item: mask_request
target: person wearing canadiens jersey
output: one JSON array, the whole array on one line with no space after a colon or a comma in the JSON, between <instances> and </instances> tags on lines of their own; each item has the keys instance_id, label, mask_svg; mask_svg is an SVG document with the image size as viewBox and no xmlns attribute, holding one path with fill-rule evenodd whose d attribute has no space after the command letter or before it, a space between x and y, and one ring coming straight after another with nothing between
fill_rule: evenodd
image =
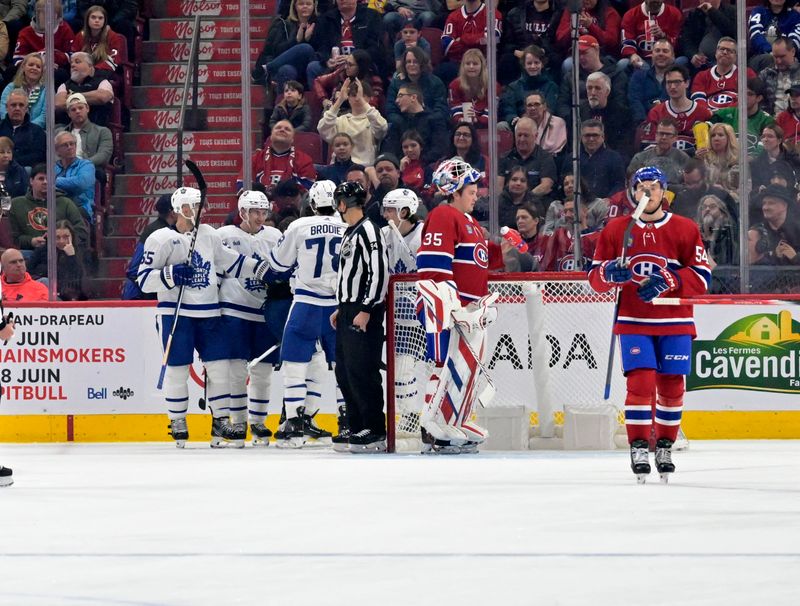
<instances>
[{"instance_id":1,"label":"person wearing canadiens jersey","mask_svg":"<svg viewBox=\"0 0 800 606\"><path fill-rule=\"evenodd\" d=\"M683 297L702 294L707 290L711 277L708 260L697 225L690 219L672 213L661 207L668 180L659 168L643 167L634 174L631 183L632 195L638 203L647 192L650 200L630 233L625 264L620 260L624 234L631 217L618 217L611 220L602 232L596 247L589 275L590 284L598 293L620 287L619 310L613 333L618 335L623 368L627 382L625 409L626 428L631 450L632 467L636 476L649 473L648 443L653 425L656 439L656 462L659 474L674 472L670 449L679 432L685 387L684 378L691 368L691 341L696 336L692 305L652 305L652 301L660 296Z\"/></svg>"}]
</instances>

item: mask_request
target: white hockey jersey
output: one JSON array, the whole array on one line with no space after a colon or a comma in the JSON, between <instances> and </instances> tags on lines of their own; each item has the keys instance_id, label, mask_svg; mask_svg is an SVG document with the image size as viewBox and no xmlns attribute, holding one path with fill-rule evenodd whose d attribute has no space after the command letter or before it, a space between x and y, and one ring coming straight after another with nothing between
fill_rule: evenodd
<instances>
[{"instance_id":1,"label":"white hockey jersey","mask_svg":"<svg viewBox=\"0 0 800 606\"><path fill-rule=\"evenodd\" d=\"M320 216L303 217L292 222L269 255L270 266L277 272L285 272L294 268L294 301L321 306L336 305L336 283L341 240L347 226L338 215Z\"/></svg>"},{"instance_id":2,"label":"white hockey jersey","mask_svg":"<svg viewBox=\"0 0 800 606\"><path fill-rule=\"evenodd\" d=\"M381 228L385 239L388 258L388 265L390 274L415 273L417 269L416 260L417 252L421 244L422 235L424 224L420 221L406 234L401 238L395 230L389 225L385 226Z\"/></svg>"},{"instance_id":3,"label":"white hockey jersey","mask_svg":"<svg viewBox=\"0 0 800 606\"><path fill-rule=\"evenodd\" d=\"M211 317L220 315L218 275L228 274L235 277L252 276L258 260L247 258L222 244L222 239L214 228L202 223L199 227L192 263L195 267L193 282L185 287L180 314L187 317ZM167 265L186 263L191 243L192 231L182 234L172 228L161 228L149 236L145 242L142 261L137 275L137 280L142 291L158 293L157 314L174 313L180 287L170 288L162 279L160 270Z\"/></svg>"},{"instance_id":4,"label":"white hockey jersey","mask_svg":"<svg viewBox=\"0 0 800 606\"><path fill-rule=\"evenodd\" d=\"M266 287L261 281L253 277L236 277L228 275L221 277L221 284L219 294L221 315L228 315L258 322L264 322L264 316L262 308L266 297ZM247 258L252 258L258 261L267 261L271 249L276 245L281 236L281 232L275 228L266 226L257 233L252 235L243 230L239 226L229 225L218 228L217 232L220 236L224 245Z\"/></svg>"}]
</instances>

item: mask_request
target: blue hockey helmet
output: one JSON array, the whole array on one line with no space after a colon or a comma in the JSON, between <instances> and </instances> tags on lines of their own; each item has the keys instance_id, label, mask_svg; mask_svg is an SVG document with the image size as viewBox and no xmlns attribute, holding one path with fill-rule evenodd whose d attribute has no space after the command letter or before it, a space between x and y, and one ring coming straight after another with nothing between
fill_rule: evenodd
<instances>
[{"instance_id":1,"label":"blue hockey helmet","mask_svg":"<svg viewBox=\"0 0 800 606\"><path fill-rule=\"evenodd\" d=\"M633 194L636 190L637 183L648 181L657 181L660 185L662 189L666 191L667 187L667 179L663 171L656 167L649 166L638 169L631 178L630 189Z\"/></svg>"}]
</instances>

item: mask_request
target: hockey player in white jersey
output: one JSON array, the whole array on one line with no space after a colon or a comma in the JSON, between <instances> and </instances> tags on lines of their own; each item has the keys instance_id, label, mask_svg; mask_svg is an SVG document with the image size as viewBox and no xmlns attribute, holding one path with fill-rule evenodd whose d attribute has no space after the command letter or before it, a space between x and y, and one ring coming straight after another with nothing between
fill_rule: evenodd
<instances>
[{"instance_id":1,"label":"hockey player in white jersey","mask_svg":"<svg viewBox=\"0 0 800 606\"><path fill-rule=\"evenodd\" d=\"M267 446L272 433L265 425L267 414L273 366L279 355L269 356L253 367L248 376L247 363L278 343L265 321L264 312L266 286L262 281L249 277L223 276L219 290L222 332L229 347L230 369L230 422L238 438L244 439L248 418L254 444ZM217 230L224 245L244 256L266 262L270 251L282 236L276 228L264 225L272 206L266 195L259 191L246 190L240 193L237 203L241 224L223 226Z\"/></svg>"},{"instance_id":2,"label":"hockey player in white jersey","mask_svg":"<svg viewBox=\"0 0 800 606\"><path fill-rule=\"evenodd\" d=\"M420 246L424 224L416 215L420 202L416 194L410 189L401 188L390 191L386 194L382 202L383 208L383 216L390 224L382 228L386 244L390 274L411 273L416 272L416 253Z\"/></svg>"},{"instance_id":3,"label":"hockey player in white jersey","mask_svg":"<svg viewBox=\"0 0 800 606\"><path fill-rule=\"evenodd\" d=\"M175 226L157 230L146 240L137 279L142 292L155 292L158 296L157 313L164 348L174 322L178 321L167 361L164 389L171 434L180 448L189 437L187 425L189 369L196 349L206 368L208 401L213 407L212 433L233 439L235 434L227 421L230 395L229 368L227 346L221 337L218 275L227 274L236 277L255 277L260 280L266 273L269 264L242 255L224 246L218 232L208 225L197 225L196 245L191 260L187 259L191 244L201 197L200 190L184 186L172 194L171 203L177 218ZM179 318L175 317L176 304L182 289L183 295Z\"/></svg>"},{"instance_id":4,"label":"hockey player in white jersey","mask_svg":"<svg viewBox=\"0 0 800 606\"><path fill-rule=\"evenodd\" d=\"M313 184L309 192L314 216L300 218L291 223L269 255L271 272L284 273L294 268L294 299L285 328L281 350L282 370L284 378L284 404L286 417L275 436L277 446L298 448L307 443L331 444L331 434L319 428L313 420L318 410L320 375L327 368L320 358L323 353L329 365L333 364L335 353L335 333L329 320L337 305L335 293L340 242L346 226L334 209L333 195L336 185L330 181L320 181ZM316 352L318 342L323 352Z\"/></svg>"}]
</instances>

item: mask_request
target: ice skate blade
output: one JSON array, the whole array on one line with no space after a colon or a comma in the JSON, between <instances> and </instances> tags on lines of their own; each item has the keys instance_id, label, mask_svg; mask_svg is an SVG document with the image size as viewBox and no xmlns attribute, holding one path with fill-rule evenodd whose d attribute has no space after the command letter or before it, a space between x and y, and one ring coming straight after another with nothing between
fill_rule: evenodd
<instances>
[{"instance_id":1,"label":"ice skate blade","mask_svg":"<svg viewBox=\"0 0 800 606\"><path fill-rule=\"evenodd\" d=\"M661 472L659 475L661 484L668 484L669 482L669 478L671 474L671 472Z\"/></svg>"},{"instance_id":2,"label":"ice skate blade","mask_svg":"<svg viewBox=\"0 0 800 606\"><path fill-rule=\"evenodd\" d=\"M349 452L350 450L350 445L346 443L333 443L332 445L333 451L338 452Z\"/></svg>"},{"instance_id":3,"label":"ice skate blade","mask_svg":"<svg viewBox=\"0 0 800 606\"><path fill-rule=\"evenodd\" d=\"M305 439L301 437L296 438L284 439L277 439L275 444L277 448L284 449L301 449L305 443Z\"/></svg>"},{"instance_id":4,"label":"ice skate blade","mask_svg":"<svg viewBox=\"0 0 800 606\"><path fill-rule=\"evenodd\" d=\"M386 442L382 440L381 441L377 441L370 444L358 445L350 444L349 452L356 454L365 454L382 453L386 452Z\"/></svg>"},{"instance_id":5,"label":"ice skate blade","mask_svg":"<svg viewBox=\"0 0 800 606\"><path fill-rule=\"evenodd\" d=\"M233 448L237 449L241 449L245 447L244 440L225 440L222 438L212 438L210 443L210 447L216 449Z\"/></svg>"},{"instance_id":6,"label":"ice skate blade","mask_svg":"<svg viewBox=\"0 0 800 606\"><path fill-rule=\"evenodd\" d=\"M639 474L636 474L637 485L638 484L645 484L647 479L648 474L644 474L643 473Z\"/></svg>"},{"instance_id":7,"label":"ice skate blade","mask_svg":"<svg viewBox=\"0 0 800 606\"><path fill-rule=\"evenodd\" d=\"M332 447L332 437L322 438L312 438L306 435L305 440L305 447L319 448Z\"/></svg>"},{"instance_id":8,"label":"ice skate blade","mask_svg":"<svg viewBox=\"0 0 800 606\"><path fill-rule=\"evenodd\" d=\"M268 447L270 442L268 438L264 438L260 439L256 438L252 440L252 443L255 448L256 447L260 448L264 448Z\"/></svg>"},{"instance_id":9,"label":"ice skate blade","mask_svg":"<svg viewBox=\"0 0 800 606\"><path fill-rule=\"evenodd\" d=\"M0 479L0 488L8 487L14 484L14 480L10 477L7 478L4 478Z\"/></svg>"},{"instance_id":10,"label":"ice skate blade","mask_svg":"<svg viewBox=\"0 0 800 606\"><path fill-rule=\"evenodd\" d=\"M186 442L186 440L176 440L175 443L176 448L180 449L184 449Z\"/></svg>"}]
</instances>

